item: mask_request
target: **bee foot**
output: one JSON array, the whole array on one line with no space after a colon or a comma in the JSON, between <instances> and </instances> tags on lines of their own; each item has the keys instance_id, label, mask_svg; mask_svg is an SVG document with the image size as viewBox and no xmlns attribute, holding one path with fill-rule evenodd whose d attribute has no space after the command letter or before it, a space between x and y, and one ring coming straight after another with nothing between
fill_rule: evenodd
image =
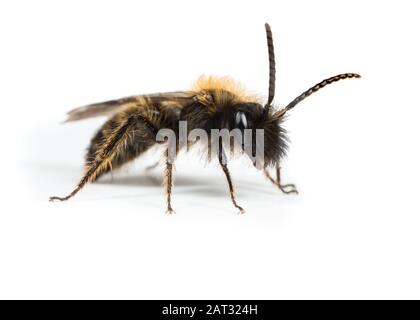
<instances>
[{"instance_id":1,"label":"bee foot","mask_svg":"<svg viewBox=\"0 0 420 320\"><path fill-rule=\"evenodd\" d=\"M176 213L172 208L168 208L166 211L166 215L167 214L171 215Z\"/></svg>"},{"instance_id":2,"label":"bee foot","mask_svg":"<svg viewBox=\"0 0 420 320\"><path fill-rule=\"evenodd\" d=\"M68 200L68 197L61 197L53 196L49 198L50 203L51 202L64 201Z\"/></svg>"},{"instance_id":3,"label":"bee foot","mask_svg":"<svg viewBox=\"0 0 420 320\"><path fill-rule=\"evenodd\" d=\"M281 191L286 194L298 194L298 190L297 190L295 185L293 184L287 184L285 185L281 185L280 188Z\"/></svg>"},{"instance_id":4,"label":"bee foot","mask_svg":"<svg viewBox=\"0 0 420 320\"><path fill-rule=\"evenodd\" d=\"M245 211L242 207L238 206L236 207L239 209L238 214L240 214L240 215L245 213Z\"/></svg>"}]
</instances>

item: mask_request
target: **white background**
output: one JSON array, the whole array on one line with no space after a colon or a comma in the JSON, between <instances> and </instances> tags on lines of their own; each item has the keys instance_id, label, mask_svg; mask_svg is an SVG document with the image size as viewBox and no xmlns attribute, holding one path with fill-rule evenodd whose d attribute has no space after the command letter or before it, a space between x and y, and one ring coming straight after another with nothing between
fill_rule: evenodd
<instances>
[{"instance_id":1,"label":"white background","mask_svg":"<svg viewBox=\"0 0 420 320\"><path fill-rule=\"evenodd\" d=\"M2 155L0 233L0 298L179 298L289 298L420 298L419 131L420 106L418 102L420 59L418 1L167 1L74 1L41 1L4 1L0 5L0 86ZM296 183L300 192L299 196L287 196L280 193L258 172L241 160L230 164L239 202L248 212L239 216L231 204L223 174L216 164L206 165L193 156L179 158L172 204L178 214L166 216L160 168L145 174L143 168L152 163L159 153L140 158L136 164L85 188L77 197L66 203L48 203L48 195L66 195L80 178L84 152L92 135L104 120L99 118L60 126L66 111L79 105L141 93L187 89L199 74L229 75L241 81L250 91L267 94L267 55L264 22L271 22L277 54L277 105L282 106L313 84L329 76L344 72L358 72L364 77L359 80L348 80L329 86L296 107L286 124L292 143L283 171L284 181Z\"/></svg>"}]
</instances>

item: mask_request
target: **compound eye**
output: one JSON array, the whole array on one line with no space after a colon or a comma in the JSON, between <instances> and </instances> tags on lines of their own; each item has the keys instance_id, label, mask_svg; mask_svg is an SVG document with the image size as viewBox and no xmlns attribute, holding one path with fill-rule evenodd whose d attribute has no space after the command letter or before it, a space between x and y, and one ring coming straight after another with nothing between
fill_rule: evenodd
<instances>
[{"instance_id":1,"label":"compound eye","mask_svg":"<svg viewBox=\"0 0 420 320\"><path fill-rule=\"evenodd\" d=\"M244 112L240 111L238 111L235 116L235 127L242 129L246 129L248 126L248 124L246 116Z\"/></svg>"}]
</instances>

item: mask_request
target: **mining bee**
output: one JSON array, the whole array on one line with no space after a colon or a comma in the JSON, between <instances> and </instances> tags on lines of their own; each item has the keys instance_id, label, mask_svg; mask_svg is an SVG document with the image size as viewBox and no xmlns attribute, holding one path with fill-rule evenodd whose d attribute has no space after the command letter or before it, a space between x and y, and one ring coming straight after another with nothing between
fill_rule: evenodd
<instances>
[{"instance_id":1,"label":"mining bee","mask_svg":"<svg viewBox=\"0 0 420 320\"><path fill-rule=\"evenodd\" d=\"M324 80L304 92L289 103L286 107L277 109L272 104L275 92L275 59L272 33L269 25L265 24L269 63L269 77L268 98L266 103L246 91L231 79L208 76L201 76L191 90L133 96L89 105L71 110L66 121L74 121L104 115L110 117L92 139L86 155L84 174L77 186L71 193L64 197L50 197L50 201L58 200L63 201L75 196L88 182L94 182L104 174L120 167L138 157L154 146L168 144L167 140L158 141L157 137L161 129L171 129L179 139L179 123L184 120L187 124L187 134L198 128L209 134L214 129L237 129L241 132L248 130L253 138L258 130L263 130L263 149L260 168L268 179L285 194L298 193L294 184L282 184L280 176L280 162L286 153L288 138L282 124L287 113L304 99L327 85L340 80L361 77L354 73L346 73L337 75ZM243 209L236 201L233 183L226 161L225 149L250 156L255 152L255 141L251 145L251 153L245 151L245 143L238 149L220 142L217 153L211 158L217 158L226 178L232 203L243 214ZM166 193L167 213L173 213L171 198L173 183L173 161L167 148L164 154L165 165L164 178L164 186ZM272 177L268 170L269 166L275 168L275 177ZM181 148L177 140L175 148L175 157ZM194 141L189 141L186 145L187 151ZM257 167L258 159L253 158L253 163Z\"/></svg>"}]
</instances>

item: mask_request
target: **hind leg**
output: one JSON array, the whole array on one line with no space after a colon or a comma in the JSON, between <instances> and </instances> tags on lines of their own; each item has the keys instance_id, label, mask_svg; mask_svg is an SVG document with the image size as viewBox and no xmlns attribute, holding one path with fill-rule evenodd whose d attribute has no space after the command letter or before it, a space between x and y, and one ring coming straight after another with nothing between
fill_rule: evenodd
<instances>
[{"instance_id":1,"label":"hind leg","mask_svg":"<svg viewBox=\"0 0 420 320\"><path fill-rule=\"evenodd\" d=\"M125 146L124 152L119 153L114 157L110 166L104 168L95 178L92 182L98 179L103 175L109 172L119 168L125 164L135 159L149 149L155 142L155 136L154 132L157 131L142 117L140 116L138 125L134 129L129 141L123 142ZM110 119L95 135L91 141L85 157L86 163L92 163L95 159L100 148L109 135L110 132L116 128L121 121L121 119Z\"/></svg>"},{"instance_id":2,"label":"hind leg","mask_svg":"<svg viewBox=\"0 0 420 320\"><path fill-rule=\"evenodd\" d=\"M93 182L101 175L135 158L152 146L155 142L155 133L149 122L142 116L136 113L128 114L124 114L117 115L104 124L104 125L92 141L86 158L85 173L74 190L65 197L58 197L56 196L50 197L50 201L58 200L63 201L67 200L75 195L89 182Z\"/></svg>"}]
</instances>

